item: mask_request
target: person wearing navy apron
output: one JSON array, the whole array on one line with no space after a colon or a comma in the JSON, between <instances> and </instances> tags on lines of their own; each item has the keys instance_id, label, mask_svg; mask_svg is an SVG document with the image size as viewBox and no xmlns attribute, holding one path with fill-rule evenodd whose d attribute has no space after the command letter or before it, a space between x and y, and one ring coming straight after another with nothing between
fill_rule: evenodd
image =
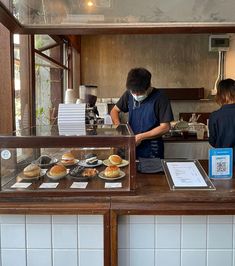
<instances>
[{"instance_id":1,"label":"person wearing navy apron","mask_svg":"<svg viewBox=\"0 0 235 266\"><path fill-rule=\"evenodd\" d=\"M162 135L168 132L170 128L170 123L173 119L172 109L169 100L162 90L151 87L151 74L146 68L134 68L129 71L126 83L126 90L111 111L112 122L117 125L120 124L119 113L122 112L128 112L128 122L135 135L136 145L136 158L164 158L164 147Z\"/></svg>"}]
</instances>

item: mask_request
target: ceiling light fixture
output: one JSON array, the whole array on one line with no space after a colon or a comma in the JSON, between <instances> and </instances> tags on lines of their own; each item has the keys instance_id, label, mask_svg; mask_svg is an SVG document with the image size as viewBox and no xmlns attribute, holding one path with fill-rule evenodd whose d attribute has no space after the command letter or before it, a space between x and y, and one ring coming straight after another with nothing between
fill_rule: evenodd
<instances>
[{"instance_id":1,"label":"ceiling light fixture","mask_svg":"<svg viewBox=\"0 0 235 266\"><path fill-rule=\"evenodd\" d=\"M95 4L91 1L88 1L87 4L87 6L91 7Z\"/></svg>"}]
</instances>

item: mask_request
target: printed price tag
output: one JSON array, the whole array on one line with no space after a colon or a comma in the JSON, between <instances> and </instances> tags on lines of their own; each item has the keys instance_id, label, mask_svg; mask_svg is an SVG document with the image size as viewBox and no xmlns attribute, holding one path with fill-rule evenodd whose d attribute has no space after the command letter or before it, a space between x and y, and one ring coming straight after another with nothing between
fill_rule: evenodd
<instances>
[{"instance_id":1,"label":"printed price tag","mask_svg":"<svg viewBox=\"0 0 235 266\"><path fill-rule=\"evenodd\" d=\"M39 188L47 189L48 188L56 188L57 187L59 183L42 183Z\"/></svg>"},{"instance_id":2,"label":"printed price tag","mask_svg":"<svg viewBox=\"0 0 235 266\"><path fill-rule=\"evenodd\" d=\"M87 187L88 183L89 182L73 182L73 183L70 187L70 188L74 188L85 189Z\"/></svg>"},{"instance_id":3,"label":"printed price tag","mask_svg":"<svg viewBox=\"0 0 235 266\"><path fill-rule=\"evenodd\" d=\"M10 187L12 188L27 188L33 183L25 183L21 182L23 183L15 183L15 184Z\"/></svg>"},{"instance_id":4,"label":"printed price tag","mask_svg":"<svg viewBox=\"0 0 235 266\"><path fill-rule=\"evenodd\" d=\"M107 183L106 181L105 186L105 188L121 188L122 187L122 183L118 182L119 183Z\"/></svg>"}]
</instances>

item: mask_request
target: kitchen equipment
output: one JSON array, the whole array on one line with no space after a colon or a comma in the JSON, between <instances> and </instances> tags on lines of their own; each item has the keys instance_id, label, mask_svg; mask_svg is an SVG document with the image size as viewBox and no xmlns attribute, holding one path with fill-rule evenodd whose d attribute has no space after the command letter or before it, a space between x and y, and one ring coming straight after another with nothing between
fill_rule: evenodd
<instances>
[{"instance_id":1,"label":"kitchen equipment","mask_svg":"<svg viewBox=\"0 0 235 266\"><path fill-rule=\"evenodd\" d=\"M97 95L97 88L99 88L95 85L80 85L79 88L79 96L80 101L86 104L86 113L85 117L86 121L86 124L95 124L100 123L99 113L96 105Z\"/></svg>"},{"instance_id":2,"label":"kitchen equipment","mask_svg":"<svg viewBox=\"0 0 235 266\"><path fill-rule=\"evenodd\" d=\"M200 114L196 115L194 112L189 120L189 123L196 123L200 117L202 115Z\"/></svg>"},{"instance_id":3,"label":"kitchen equipment","mask_svg":"<svg viewBox=\"0 0 235 266\"><path fill-rule=\"evenodd\" d=\"M97 88L99 88L95 85L83 85L79 86L79 96L82 102L87 104L87 107L94 107L96 103L97 97Z\"/></svg>"}]
</instances>

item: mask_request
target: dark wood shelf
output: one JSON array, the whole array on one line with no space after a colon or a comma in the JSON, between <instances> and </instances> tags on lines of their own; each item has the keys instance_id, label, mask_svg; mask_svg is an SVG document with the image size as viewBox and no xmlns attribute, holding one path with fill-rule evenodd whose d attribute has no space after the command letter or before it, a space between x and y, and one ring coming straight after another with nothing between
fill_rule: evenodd
<instances>
[{"instance_id":1,"label":"dark wood shelf","mask_svg":"<svg viewBox=\"0 0 235 266\"><path fill-rule=\"evenodd\" d=\"M204 88L202 87L200 88L166 88L162 89L166 94L170 100L199 100L204 98Z\"/></svg>"}]
</instances>

